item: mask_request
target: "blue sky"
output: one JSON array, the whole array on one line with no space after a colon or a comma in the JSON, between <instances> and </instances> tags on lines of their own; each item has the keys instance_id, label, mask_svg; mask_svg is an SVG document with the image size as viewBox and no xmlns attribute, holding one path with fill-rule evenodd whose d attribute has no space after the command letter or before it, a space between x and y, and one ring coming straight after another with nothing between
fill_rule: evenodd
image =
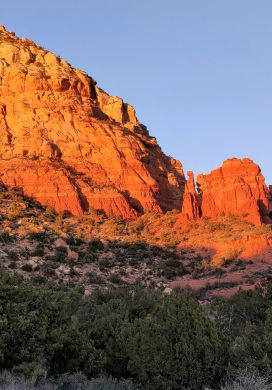
<instances>
[{"instance_id":1,"label":"blue sky","mask_svg":"<svg viewBox=\"0 0 272 390\"><path fill-rule=\"evenodd\" d=\"M68 60L74 66L86 71L110 94L120 96L135 107L138 117L149 129L151 135L155 136L165 152L181 161L185 170L191 169L196 173L205 173L218 166L228 157L250 157L260 165L268 183L272 183L272 16L272 0L76 0L23 0L11 1L2 3L0 22L18 35L27 37Z\"/></svg>"}]
</instances>

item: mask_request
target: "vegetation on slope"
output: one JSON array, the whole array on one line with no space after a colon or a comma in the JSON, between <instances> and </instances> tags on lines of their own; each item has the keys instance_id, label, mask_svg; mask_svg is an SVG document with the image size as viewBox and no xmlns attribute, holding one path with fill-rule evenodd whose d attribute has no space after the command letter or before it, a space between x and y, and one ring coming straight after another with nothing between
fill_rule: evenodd
<instances>
[{"instance_id":1,"label":"vegetation on slope","mask_svg":"<svg viewBox=\"0 0 272 390\"><path fill-rule=\"evenodd\" d=\"M197 388L203 384L212 385L218 381L224 370L225 360L225 346L224 339L214 323L207 318L197 302L182 292L166 295L153 291L145 290L140 287L121 288L108 291L96 291L90 297L83 299L78 289L70 290L53 287L38 287L23 281L19 276L11 277L5 272L1 272L0 279L1 302L0 365L1 369L24 375L34 382L39 378L50 376L55 377L63 374L80 372L88 378L100 377L131 378L143 389L177 389L190 387Z\"/></svg>"},{"instance_id":2,"label":"vegetation on slope","mask_svg":"<svg viewBox=\"0 0 272 390\"><path fill-rule=\"evenodd\" d=\"M90 297L83 297L80 288L70 289L64 286L36 286L30 281L26 282L19 275L11 276L1 269L0 280L0 365L3 381L7 380L7 371L11 373L13 379L22 376L33 385L47 381L55 388L73 389L72 384L65 387L56 387L58 383L78 381L74 375L82 375L81 380L86 380L86 389L95 389L93 379L106 378L101 389L110 389L110 378L116 378L116 389L131 389L136 388L149 390L184 389L202 389L204 385L218 390L226 378L226 387L236 380L227 379L243 375L241 380L259 380L269 383L269 376L272 372L272 317L271 313L272 295L272 283L268 281L257 290L248 292L241 292L228 299L218 299L208 306L202 306L184 290L178 290L168 295L157 291L145 289L139 286L122 287L109 290L96 290ZM245 375L243 370L249 367L255 367L255 371Z\"/></svg>"},{"instance_id":3,"label":"vegetation on slope","mask_svg":"<svg viewBox=\"0 0 272 390\"><path fill-rule=\"evenodd\" d=\"M94 210L80 217L74 217L68 214L57 214L50 208L45 209L31 199L24 197L19 189L8 191L3 186L0 191L0 264L11 272L21 273L27 279L31 278L37 283L65 283L70 286L82 284L87 295L97 287L107 288L113 286L140 284L146 287L164 289L168 288L172 281L181 280L183 288L197 278L201 292L201 299L207 299L210 293L245 285L253 287L261 279L270 273L271 263L258 260L255 267L251 267L252 261L243 257L248 237L265 242L271 238L271 226L255 227L248 223L242 222L236 217L222 217L217 221L204 219L199 223L185 226L180 223L178 214L174 211L161 215L152 213L146 214L134 221L128 221L108 217ZM224 248L223 252L218 250L216 263L215 261L215 245ZM239 281L233 280L237 271L244 274ZM233 278L232 284L228 279ZM253 247L249 241L249 248Z\"/></svg>"}]
</instances>

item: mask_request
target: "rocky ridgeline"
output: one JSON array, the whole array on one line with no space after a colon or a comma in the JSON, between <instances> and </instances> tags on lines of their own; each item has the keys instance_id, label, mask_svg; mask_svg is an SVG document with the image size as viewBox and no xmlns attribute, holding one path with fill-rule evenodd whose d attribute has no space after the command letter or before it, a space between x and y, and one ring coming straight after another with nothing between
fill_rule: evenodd
<instances>
[{"instance_id":1,"label":"rocky ridgeline","mask_svg":"<svg viewBox=\"0 0 272 390\"><path fill-rule=\"evenodd\" d=\"M161 150L154 137L149 136L146 127L139 122L132 106L123 102L121 98L111 96L98 87L93 79L84 72L74 68L64 60L27 39L18 37L0 25L0 174L2 183L10 187L20 187L26 195L34 198L42 204L51 206L58 212L67 211L76 216L92 209L103 210L106 214L132 219L147 211L163 212L174 209L182 209L182 220L197 220L200 216L211 217L232 214L240 216L255 224L271 221L269 217L269 201L272 192L267 189L259 167L248 159L231 159L224 162L223 166L206 175L198 175L196 192L193 173L189 171L189 177L186 183L180 162L165 155Z\"/></svg>"},{"instance_id":2,"label":"rocky ridgeline","mask_svg":"<svg viewBox=\"0 0 272 390\"><path fill-rule=\"evenodd\" d=\"M180 207L184 180L182 168L179 162L164 155L154 138L150 137L146 129L136 118L134 109L120 98L110 96L97 86L95 81L85 73L74 68L65 61L27 39L20 39L1 26L0 34L0 172L3 183L12 187L21 187L26 195L34 197L42 204L52 206L58 211L67 210L74 214L78 215L91 208L104 210L108 214L129 218L135 218L139 212L148 210L157 211L164 211Z\"/></svg>"}]
</instances>

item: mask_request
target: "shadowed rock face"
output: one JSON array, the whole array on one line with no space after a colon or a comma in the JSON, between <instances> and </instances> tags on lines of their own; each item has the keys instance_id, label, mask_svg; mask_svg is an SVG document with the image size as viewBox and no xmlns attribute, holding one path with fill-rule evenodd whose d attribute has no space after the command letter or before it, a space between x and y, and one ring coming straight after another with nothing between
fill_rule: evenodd
<instances>
[{"instance_id":1,"label":"shadowed rock face","mask_svg":"<svg viewBox=\"0 0 272 390\"><path fill-rule=\"evenodd\" d=\"M271 222L269 215L269 198L268 190L259 166L251 160L247 158L241 159L234 158L224 161L222 166L205 175L202 174L197 176L198 196L198 201L196 201L195 188L191 184L189 191L194 202L194 208L196 208L195 202L198 202L202 216L211 218L223 215L229 215L231 214L239 216L256 225L266 222ZM188 183L192 181L189 175ZM191 214L191 219L195 219ZM186 184L187 189L189 184Z\"/></svg>"},{"instance_id":2,"label":"shadowed rock face","mask_svg":"<svg viewBox=\"0 0 272 390\"><path fill-rule=\"evenodd\" d=\"M143 210L162 211L180 208L184 184L184 178L181 163L163 154L155 139L149 135L145 127L138 122L133 108L117 97L112 97L96 86L96 82L84 72L75 69L62 59L38 46L30 40L20 39L0 26L0 173L2 182L9 186L21 187L26 195L34 197L43 204L52 206L58 211L67 210L74 214L80 214L90 208L103 209L106 213L127 218L133 218Z\"/></svg>"}]
</instances>

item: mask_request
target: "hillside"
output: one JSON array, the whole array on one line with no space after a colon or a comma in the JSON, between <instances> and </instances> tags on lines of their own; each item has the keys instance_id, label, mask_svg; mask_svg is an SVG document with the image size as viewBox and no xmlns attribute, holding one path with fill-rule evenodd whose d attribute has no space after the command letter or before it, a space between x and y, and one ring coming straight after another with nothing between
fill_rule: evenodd
<instances>
[{"instance_id":1,"label":"hillside","mask_svg":"<svg viewBox=\"0 0 272 390\"><path fill-rule=\"evenodd\" d=\"M81 285L88 296L94 289L138 284L168 292L177 287L190 288L197 291L200 300L209 299L217 295L231 295L239 289L251 289L271 274L272 260L272 233L270 225L255 226L236 217L226 217L215 220L203 219L185 226L181 223L179 212L169 212L162 216L158 213L148 213L131 222L106 216L94 210L80 217L55 213L51 207L44 208L30 198L26 198L19 190L8 191L3 186L0 193L1 236L0 243L0 264L12 273L19 273L39 284L54 283L58 285L65 284L69 286Z\"/></svg>"},{"instance_id":2,"label":"hillside","mask_svg":"<svg viewBox=\"0 0 272 390\"><path fill-rule=\"evenodd\" d=\"M0 333L0 387L6 389L90 390L103 389L124 390L215 389L254 388L270 389L272 366L271 341L272 253L272 194L258 165L249 158L230 158L209 173L198 175L195 180L193 172L189 171L186 179L180 162L164 154L155 139L137 119L134 109L120 98L111 96L99 88L91 77L29 40L9 32L2 26L0 30L0 290L1 294Z\"/></svg>"},{"instance_id":3,"label":"hillside","mask_svg":"<svg viewBox=\"0 0 272 390\"><path fill-rule=\"evenodd\" d=\"M138 120L134 109L120 98L111 96L99 88L94 80L84 72L74 68L64 60L27 39L18 37L1 26L0 31L0 168L1 197L0 202L1 223L0 263L11 272L18 272L41 283L84 285L85 294L90 294L95 288L139 284L168 292L177 287L191 288L198 291L199 299L209 299L216 295L230 295L240 288L248 290L253 288L270 273L272 260L271 237L271 194L259 166L248 158L225 160L221 166L207 174L198 175L195 182L193 172L189 172L186 180L180 162L165 155L154 138Z\"/></svg>"},{"instance_id":4,"label":"hillside","mask_svg":"<svg viewBox=\"0 0 272 390\"><path fill-rule=\"evenodd\" d=\"M121 216L125 218L134 218L140 213L147 210L162 211L180 208L184 183L184 178L181 163L163 154L154 137L149 136L147 129L136 118L134 109L120 98L110 96L96 85L95 81L84 72L74 68L64 60L27 39L18 37L1 26L0 34L0 173L2 182L10 187L21 187L26 195L32 196L42 204L52 206L58 211L68 211L75 215L79 215L92 208L103 210L109 215Z\"/></svg>"}]
</instances>

